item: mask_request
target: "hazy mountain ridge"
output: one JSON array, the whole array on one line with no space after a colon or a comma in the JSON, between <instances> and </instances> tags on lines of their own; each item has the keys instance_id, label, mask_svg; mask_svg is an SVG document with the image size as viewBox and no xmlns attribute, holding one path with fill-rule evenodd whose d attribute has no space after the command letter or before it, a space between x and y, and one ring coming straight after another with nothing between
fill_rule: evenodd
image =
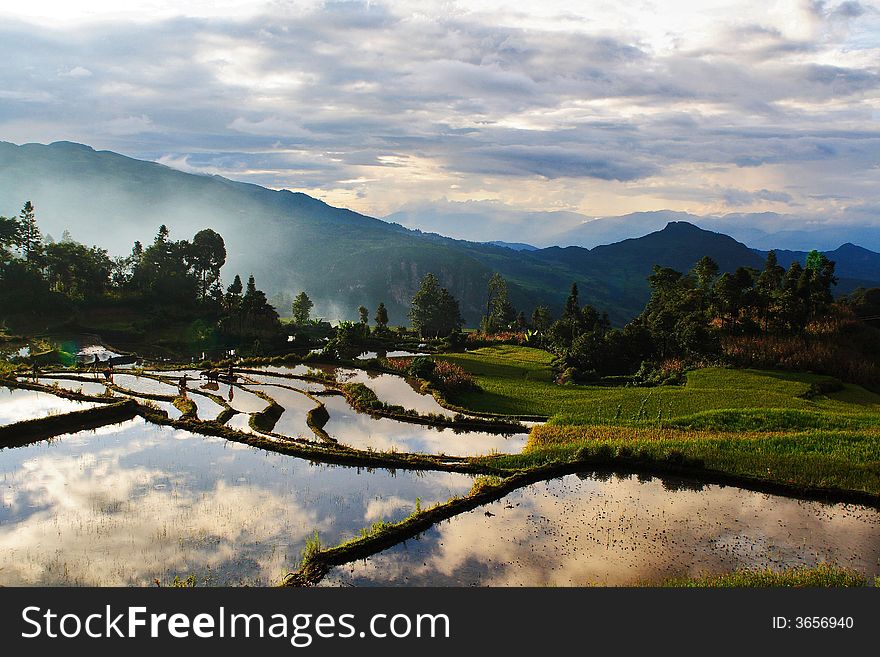
<instances>
[{"instance_id":1,"label":"hazy mountain ridge","mask_svg":"<svg viewBox=\"0 0 880 657\"><path fill-rule=\"evenodd\" d=\"M747 213L735 212L717 215L697 215L682 211L664 210L636 212L618 216L593 217L566 211L542 212L526 212L492 201L454 202L441 200L409 205L384 218L409 228L454 235L464 239L483 242L495 241L524 242L541 247L556 246L580 246L588 248L643 236L661 229L671 221L685 221L704 229L725 234L755 249L832 250L849 241L874 250L880 250L880 223L866 224L863 219L852 217L845 222L823 223L815 217L802 217L771 212Z\"/></svg>"},{"instance_id":2,"label":"hazy mountain ridge","mask_svg":"<svg viewBox=\"0 0 880 657\"><path fill-rule=\"evenodd\" d=\"M467 324L475 325L484 310L486 281L493 270L510 280L511 301L528 313L540 302L559 310L573 281L579 284L582 301L608 311L615 323L623 323L639 312L649 293L645 279L654 263L686 271L703 255L711 255L725 271L741 266L760 267L765 256L726 235L703 230L687 222L665 223L649 234L590 249L574 246L529 250L527 243L479 243L416 231L324 203L305 194L269 189L216 176L197 175L72 143L14 145L0 142L0 214L15 215L25 200L34 201L42 230L58 238L66 227L78 241L103 246L115 254L127 253L136 239L148 244L161 223L171 227L173 239L189 238L200 229L211 226L225 237L229 256L223 274L228 283L235 273L256 275L258 285L271 295L281 293L291 296L304 289L316 301L315 314L331 318L354 318L361 303L373 311L380 300L387 304L392 323L404 323L411 298L423 274L433 271L460 301ZM880 280L880 254L846 244L828 255L837 262L843 288ZM803 258L803 253L785 251L779 258ZM644 213L651 222L666 216L662 213Z\"/></svg>"}]
</instances>

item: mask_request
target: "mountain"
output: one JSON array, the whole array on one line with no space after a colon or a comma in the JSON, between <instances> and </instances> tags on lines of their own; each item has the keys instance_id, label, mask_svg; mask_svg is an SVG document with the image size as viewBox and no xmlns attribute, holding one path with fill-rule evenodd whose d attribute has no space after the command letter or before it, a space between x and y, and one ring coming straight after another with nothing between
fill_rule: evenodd
<instances>
[{"instance_id":1,"label":"mountain","mask_svg":"<svg viewBox=\"0 0 880 657\"><path fill-rule=\"evenodd\" d=\"M567 211L527 212L496 201L465 201L436 200L409 204L385 218L408 228L439 233L473 241L488 242L492 240L529 243L540 247L555 246L580 246L588 248L642 236L661 229L671 221L684 221L714 232L723 233L754 248L765 250L783 248L808 251L812 249L831 250L845 242L855 243L874 250L880 250L880 215L873 208L848 208L837 213L831 222L828 217L786 214L773 212L729 213L718 215L696 215L682 211L664 210L638 212L617 216L595 217Z\"/></svg>"},{"instance_id":2,"label":"mountain","mask_svg":"<svg viewBox=\"0 0 880 657\"><path fill-rule=\"evenodd\" d=\"M732 271L741 266L762 267L763 259L749 248L728 236L704 230L686 222L670 222L663 229L638 238L630 239L588 250L578 247L552 247L530 254L547 262L560 264L602 283L609 296L623 312L625 318L638 314L649 296L649 286L646 279L655 264L684 272L689 271L703 255L708 255L716 261L722 271ZM612 320L620 321L621 316L609 310Z\"/></svg>"},{"instance_id":3,"label":"mountain","mask_svg":"<svg viewBox=\"0 0 880 657\"><path fill-rule=\"evenodd\" d=\"M333 319L353 317L360 303L374 309L380 300L386 302L392 322L403 322L420 278L428 271L436 272L461 301L466 317L473 322L483 305L482 294L491 271L486 266L445 245L426 240L403 228L344 209L334 208L305 194L272 190L215 176L195 175L66 141L48 145L0 143L0 214L15 214L25 200L33 200L41 228L58 239L66 228L77 241L102 245L114 254L128 254L135 239L149 244L161 223L170 227L172 239L190 239L199 230L209 226L224 236L229 255L223 276L230 281L235 273L255 275L258 285L271 295L281 292L291 296L304 289L316 301L315 313Z\"/></svg>"},{"instance_id":4,"label":"mountain","mask_svg":"<svg viewBox=\"0 0 880 657\"><path fill-rule=\"evenodd\" d=\"M523 243L514 243L496 240L494 241L485 242L485 244L507 248L516 251L535 251L539 248L532 245Z\"/></svg>"},{"instance_id":5,"label":"mountain","mask_svg":"<svg viewBox=\"0 0 880 657\"><path fill-rule=\"evenodd\" d=\"M581 301L606 311L617 325L626 322L640 311L648 297L647 277L654 263L687 272L702 255L710 255L727 272L740 266L761 267L765 256L726 235L701 229L686 221L664 222L666 215L647 213L642 226L661 221L660 229L639 237L589 249L577 246L536 248L524 243L478 243L426 233L328 205L304 194L269 189L216 176L198 175L69 142L17 145L0 142L0 214L15 215L27 199L33 201L42 230L58 239L66 228L75 240L108 248L113 255L128 254L134 241L151 242L160 224L170 227L172 239L190 239L199 230L209 226L224 236L229 256L222 274L228 283L235 274L254 274L260 287L278 303L280 312L289 312L289 300L302 289L315 301L315 314L330 319L354 319L361 304L373 310L380 301L386 302L392 324L405 323L409 304L424 273L434 272L459 301L468 326L477 324L485 306L486 282L494 270L509 280L511 301L529 314L537 304L547 304L557 313L562 307L572 282L578 282ZM849 244L829 253L845 276L880 285L880 270L874 264L880 255Z\"/></svg>"}]
</instances>

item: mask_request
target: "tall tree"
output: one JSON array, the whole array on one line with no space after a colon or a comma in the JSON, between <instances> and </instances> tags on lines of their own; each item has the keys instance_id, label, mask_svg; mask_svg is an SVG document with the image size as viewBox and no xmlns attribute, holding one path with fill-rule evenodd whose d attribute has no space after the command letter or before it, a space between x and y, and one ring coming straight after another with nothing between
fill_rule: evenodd
<instances>
[{"instance_id":1,"label":"tall tree","mask_svg":"<svg viewBox=\"0 0 880 657\"><path fill-rule=\"evenodd\" d=\"M422 337L444 337L461 328L463 322L457 300L446 289L441 287L438 280L434 274L428 273L422 279L419 289L414 296L411 303L410 318L414 328Z\"/></svg>"},{"instance_id":2,"label":"tall tree","mask_svg":"<svg viewBox=\"0 0 880 657\"><path fill-rule=\"evenodd\" d=\"M233 281L227 289L227 292L232 295L241 296L243 289L243 285L240 276L236 274Z\"/></svg>"},{"instance_id":3,"label":"tall tree","mask_svg":"<svg viewBox=\"0 0 880 657\"><path fill-rule=\"evenodd\" d=\"M697 288L707 296L715 281L715 279L718 275L718 263L708 256L704 256L697 261L691 272L697 284Z\"/></svg>"},{"instance_id":4,"label":"tall tree","mask_svg":"<svg viewBox=\"0 0 880 657\"><path fill-rule=\"evenodd\" d=\"M572 283L571 289L564 308L563 319L574 320L576 319L580 312L580 306L578 296L578 288L576 283Z\"/></svg>"},{"instance_id":5,"label":"tall tree","mask_svg":"<svg viewBox=\"0 0 880 657\"><path fill-rule=\"evenodd\" d=\"M536 331L545 331L551 327L553 320L549 307L541 305L536 307L532 314L531 320L532 326Z\"/></svg>"},{"instance_id":6,"label":"tall tree","mask_svg":"<svg viewBox=\"0 0 880 657\"><path fill-rule=\"evenodd\" d=\"M498 273L493 273L488 282L486 314L483 319L482 326L485 333L493 333L508 329L516 318L516 312L509 300L508 289L505 279Z\"/></svg>"},{"instance_id":7,"label":"tall tree","mask_svg":"<svg viewBox=\"0 0 880 657\"><path fill-rule=\"evenodd\" d=\"M0 215L0 255L8 258L10 249L19 245L21 239L20 232L20 223L14 218L7 218Z\"/></svg>"},{"instance_id":8,"label":"tall tree","mask_svg":"<svg viewBox=\"0 0 880 657\"><path fill-rule=\"evenodd\" d=\"M768 252L764 267L758 277L755 288L756 292L756 302L764 331L769 330L772 317L776 312L785 277L785 269L778 264L776 252L772 250Z\"/></svg>"},{"instance_id":9,"label":"tall tree","mask_svg":"<svg viewBox=\"0 0 880 657\"><path fill-rule=\"evenodd\" d=\"M359 318L360 324L367 325L369 321L369 311L365 306L361 305L358 309Z\"/></svg>"},{"instance_id":10,"label":"tall tree","mask_svg":"<svg viewBox=\"0 0 880 657\"><path fill-rule=\"evenodd\" d=\"M386 329L389 321L388 313L386 308L384 302L380 302L377 308L375 318L376 325L378 330L382 331Z\"/></svg>"},{"instance_id":11,"label":"tall tree","mask_svg":"<svg viewBox=\"0 0 880 657\"><path fill-rule=\"evenodd\" d=\"M79 300L103 294L110 284L110 275L114 265L106 251L97 247L88 248L77 242L69 240L46 245L44 257L46 276L51 290L61 293L70 298Z\"/></svg>"},{"instance_id":12,"label":"tall tree","mask_svg":"<svg viewBox=\"0 0 880 657\"><path fill-rule=\"evenodd\" d=\"M205 300L209 290L220 278L220 271L226 261L227 253L224 241L221 235L210 229L205 229L196 233L191 244L190 255L190 262L198 283L198 295L201 300Z\"/></svg>"},{"instance_id":13,"label":"tall tree","mask_svg":"<svg viewBox=\"0 0 880 657\"><path fill-rule=\"evenodd\" d=\"M19 240L18 244L20 252L25 261L31 266L37 266L42 250L42 237L36 219L35 209L31 201L27 201L24 205L19 215Z\"/></svg>"},{"instance_id":14,"label":"tall tree","mask_svg":"<svg viewBox=\"0 0 880 657\"><path fill-rule=\"evenodd\" d=\"M303 325L309 321L311 311L314 305L312 301L308 296L305 291L301 291L294 299L292 303L292 312L294 324Z\"/></svg>"}]
</instances>

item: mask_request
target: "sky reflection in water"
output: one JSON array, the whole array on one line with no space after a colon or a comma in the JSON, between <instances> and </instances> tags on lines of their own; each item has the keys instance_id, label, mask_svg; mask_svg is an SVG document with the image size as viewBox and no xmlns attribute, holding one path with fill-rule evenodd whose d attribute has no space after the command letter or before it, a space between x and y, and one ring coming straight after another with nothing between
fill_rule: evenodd
<instances>
[{"instance_id":1,"label":"sky reflection in water","mask_svg":"<svg viewBox=\"0 0 880 657\"><path fill-rule=\"evenodd\" d=\"M58 397L49 393L22 389L16 389L0 386L0 425L11 424L17 422L86 409L99 405L95 402L81 402Z\"/></svg>"},{"instance_id":2,"label":"sky reflection in water","mask_svg":"<svg viewBox=\"0 0 880 657\"><path fill-rule=\"evenodd\" d=\"M505 498L440 524L419 537L365 560L335 568L324 584L387 585L627 585L661 581L670 577L729 571L745 567L775 567L816 564L824 561L852 567L871 577L880 573L880 511L851 505L832 505L781 498L730 487L708 485L699 490L654 480L641 483L636 476L611 477L606 481L570 475L513 492Z\"/></svg>"},{"instance_id":3,"label":"sky reflection in water","mask_svg":"<svg viewBox=\"0 0 880 657\"><path fill-rule=\"evenodd\" d=\"M59 440L0 452L0 584L149 585L155 577L167 582L175 575L211 576L211 584L273 583L295 566L307 538L316 528L323 544L334 545L379 520L397 521L413 511L418 496L426 506L469 491L472 478L459 474L373 471L310 464L303 460L135 420L120 425L66 436Z\"/></svg>"}]
</instances>

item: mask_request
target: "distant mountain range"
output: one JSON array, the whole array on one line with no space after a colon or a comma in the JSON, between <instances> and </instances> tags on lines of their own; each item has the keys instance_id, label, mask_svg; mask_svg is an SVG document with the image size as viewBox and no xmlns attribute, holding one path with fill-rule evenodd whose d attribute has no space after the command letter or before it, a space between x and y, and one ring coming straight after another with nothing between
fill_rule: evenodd
<instances>
[{"instance_id":1,"label":"distant mountain range","mask_svg":"<svg viewBox=\"0 0 880 657\"><path fill-rule=\"evenodd\" d=\"M727 236L681 221L664 221L655 232L589 249L578 246L537 248L525 243L486 243L453 239L432 233L425 233L328 205L304 194L272 190L215 176L197 175L68 142L17 145L0 142L0 214L15 215L26 199L34 202L41 229L59 239L65 228L79 241L106 247L114 254L126 254L136 239L149 244L161 223L171 228L173 238L190 238L201 228L212 227L224 236L229 254L223 278L252 274L284 313L289 313L289 301L302 289L315 300L315 314L331 319L356 318L359 304L372 310L384 300L393 324L405 322L410 300L423 274L433 271L459 300L468 325L476 325L484 309L486 282L494 270L509 280L512 302L529 314L538 303L560 310L572 282L578 282L582 300L608 312L615 324L625 323L640 311L648 297L647 277L654 263L686 271L704 254L713 257L726 272L742 266L761 268L765 254ZM880 286L880 254L846 243L827 255L836 261L841 293L860 285ZM805 258L805 252L779 251L782 263Z\"/></svg>"},{"instance_id":2,"label":"distant mountain range","mask_svg":"<svg viewBox=\"0 0 880 657\"><path fill-rule=\"evenodd\" d=\"M816 218L766 212L760 213L733 213L701 216L679 211L661 210L598 218L567 211L543 212L526 212L492 201L454 202L441 200L411 204L384 218L408 228L440 233L479 242L502 241L524 242L535 247L557 246L579 246L590 248L644 235L661 229L670 221L684 221L708 230L729 235L753 248L763 249L832 250L847 241L880 252L880 221L875 218L870 222L864 217L849 217L846 221L824 222Z\"/></svg>"}]
</instances>

